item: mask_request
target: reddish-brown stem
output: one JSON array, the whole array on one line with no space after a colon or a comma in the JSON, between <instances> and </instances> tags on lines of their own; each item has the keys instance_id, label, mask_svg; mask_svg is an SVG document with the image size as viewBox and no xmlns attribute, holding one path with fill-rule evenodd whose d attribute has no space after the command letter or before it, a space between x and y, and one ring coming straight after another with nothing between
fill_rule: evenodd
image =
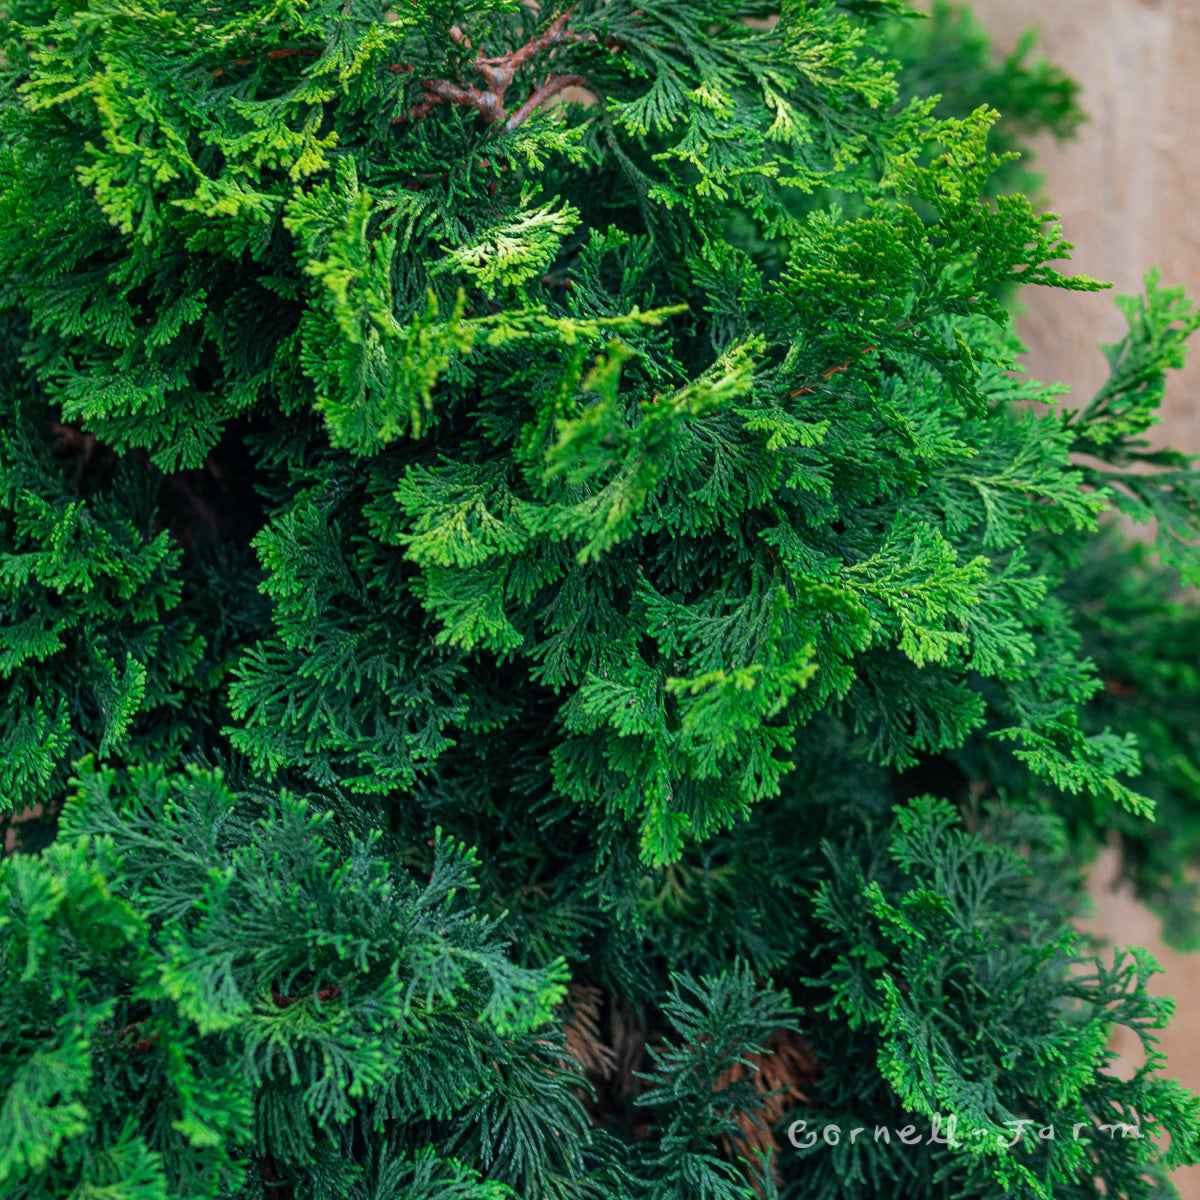
<instances>
[{"instance_id":1,"label":"reddish-brown stem","mask_svg":"<svg viewBox=\"0 0 1200 1200\"><path fill-rule=\"evenodd\" d=\"M499 78L509 82L517 70L544 49L566 42L596 42L596 35L592 33L581 34L567 29L567 25L577 6L573 5L557 17L543 34L533 38L521 47L507 55L486 59L479 55L471 64L487 78L489 69L494 70Z\"/></svg>"},{"instance_id":2,"label":"reddish-brown stem","mask_svg":"<svg viewBox=\"0 0 1200 1200\"><path fill-rule=\"evenodd\" d=\"M517 72L541 52L564 43L597 43L597 36L593 32L581 33L568 29L568 23L577 6L573 5L557 16L544 32L532 38L519 48L502 56L486 57L478 53L468 64L484 81L486 88L467 87L445 80L429 80L424 85L424 99L413 106L408 115L413 119L421 119L437 104L444 102L476 109L490 124L504 121L505 130L510 131L520 125L538 108L566 87L583 85L585 81L581 75L562 75L550 77L510 116L505 105L505 95ZM472 49L470 38L459 26L453 25L448 35L455 45Z\"/></svg>"},{"instance_id":3,"label":"reddish-brown stem","mask_svg":"<svg viewBox=\"0 0 1200 1200\"><path fill-rule=\"evenodd\" d=\"M435 97L434 103L445 101L458 105L467 105L476 109L490 122L496 120L503 112L503 96L492 91L482 92L473 87L464 88L444 80L434 80L425 84L426 97Z\"/></svg>"},{"instance_id":4,"label":"reddish-brown stem","mask_svg":"<svg viewBox=\"0 0 1200 1200\"><path fill-rule=\"evenodd\" d=\"M280 993L277 987L273 983L271 993L273 1002L278 1008L285 1009L299 1002L303 997L287 995ZM340 994L342 984L332 983L318 990L315 997L318 1001L324 1003L333 1000ZM347 982L350 976L341 981Z\"/></svg>"},{"instance_id":5,"label":"reddish-brown stem","mask_svg":"<svg viewBox=\"0 0 1200 1200\"><path fill-rule=\"evenodd\" d=\"M848 369L851 364L851 359L843 363L832 367L823 373L821 381L827 381L834 375ZM803 387L789 394L793 399L805 394L814 394L814 389L810 387ZM879 350L879 345L868 345L858 353L865 354Z\"/></svg>"},{"instance_id":6,"label":"reddish-brown stem","mask_svg":"<svg viewBox=\"0 0 1200 1200\"><path fill-rule=\"evenodd\" d=\"M269 60L278 60L294 56L318 57L320 52L316 50L291 47L286 47L269 51L266 56ZM232 66L243 66L255 62L253 57L236 59ZM218 78L224 74L224 68L220 68L213 72L213 79Z\"/></svg>"},{"instance_id":7,"label":"reddish-brown stem","mask_svg":"<svg viewBox=\"0 0 1200 1200\"><path fill-rule=\"evenodd\" d=\"M159 1033L155 1031L148 1037L139 1037L131 1048L133 1052L139 1054L149 1053L152 1049L154 1044L159 1039ZM124 1027L119 1034L119 1039L123 1041L129 1035L139 1032L146 1022L143 1020Z\"/></svg>"},{"instance_id":8,"label":"reddish-brown stem","mask_svg":"<svg viewBox=\"0 0 1200 1200\"><path fill-rule=\"evenodd\" d=\"M540 107L556 94L571 86L583 86L586 81L582 75L563 75L552 77L540 86L535 91L516 112L509 117L505 125L506 131L510 131L523 123L534 110Z\"/></svg>"}]
</instances>

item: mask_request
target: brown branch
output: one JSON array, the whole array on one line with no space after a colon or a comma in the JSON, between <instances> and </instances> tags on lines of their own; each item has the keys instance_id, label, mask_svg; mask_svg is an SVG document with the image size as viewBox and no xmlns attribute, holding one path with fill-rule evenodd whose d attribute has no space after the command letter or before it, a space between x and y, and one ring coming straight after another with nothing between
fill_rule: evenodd
<instances>
[{"instance_id":1,"label":"brown branch","mask_svg":"<svg viewBox=\"0 0 1200 1200\"><path fill-rule=\"evenodd\" d=\"M445 80L433 80L425 84L425 111L437 104L444 101L457 105L464 105L472 107L485 116L490 122L496 119L495 111L498 98L490 92L481 92L473 87L464 88Z\"/></svg>"},{"instance_id":2,"label":"brown branch","mask_svg":"<svg viewBox=\"0 0 1200 1200\"><path fill-rule=\"evenodd\" d=\"M317 991L316 1000L322 1003L330 1002L341 994L342 988L354 980L356 974L352 973L343 977L337 982L328 984ZM277 1008L286 1009L299 1002L306 997L289 995L280 992L277 984L273 982L271 986L271 998Z\"/></svg>"},{"instance_id":3,"label":"brown branch","mask_svg":"<svg viewBox=\"0 0 1200 1200\"><path fill-rule=\"evenodd\" d=\"M278 60L295 56L320 57L320 51L312 49L304 49L293 47L287 47L269 51L266 56L268 60ZM242 66L250 64L257 60L252 57L236 59L232 66ZM221 77L224 73L224 68L220 68L212 73L214 79Z\"/></svg>"},{"instance_id":4,"label":"brown branch","mask_svg":"<svg viewBox=\"0 0 1200 1200\"><path fill-rule=\"evenodd\" d=\"M519 48L503 55L488 58L478 53L468 64L486 83L485 91L472 86L465 87L447 80L432 80L424 82L425 99L412 106L410 119L421 119L436 105L443 102L470 107L483 115L489 124L505 121L505 131L510 131L525 121L537 108L566 87L583 85L585 81L582 75L551 76L510 116L505 104L505 95L519 70L541 52L564 43L598 43L594 32L581 33L567 29L568 23L577 6L573 4L556 18L544 32L532 38ZM472 49L470 38L457 24L449 29L449 36L454 45Z\"/></svg>"},{"instance_id":5,"label":"brown branch","mask_svg":"<svg viewBox=\"0 0 1200 1200\"><path fill-rule=\"evenodd\" d=\"M500 57L487 59L478 56L473 65L487 78L484 68L494 68L499 76L509 82L518 69L543 50L565 42L596 42L595 33L580 34L565 28L578 4L567 9L554 20L546 32L531 39L516 51Z\"/></svg>"},{"instance_id":6,"label":"brown branch","mask_svg":"<svg viewBox=\"0 0 1200 1200\"><path fill-rule=\"evenodd\" d=\"M133 1053L142 1054L150 1053L159 1037L159 1033L155 1031L148 1037L137 1037L131 1048ZM142 1020L126 1026L118 1034L119 1041L124 1042L127 1037L133 1034L139 1034L143 1029L148 1017Z\"/></svg>"},{"instance_id":7,"label":"brown branch","mask_svg":"<svg viewBox=\"0 0 1200 1200\"><path fill-rule=\"evenodd\" d=\"M571 86L583 86L586 82L583 76L575 75L552 76L534 92L517 111L509 117L505 125L506 131L510 131L520 125L534 111L559 92Z\"/></svg>"},{"instance_id":8,"label":"brown branch","mask_svg":"<svg viewBox=\"0 0 1200 1200\"><path fill-rule=\"evenodd\" d=\"M277 985L273 983L271 990L272 1000L276 1007L283 1009L289 1008L305 997L284 994L278 991ZM319 990L316 995L318 1001L324 1003L335 999L340 993L341 989L339 984L333 983Z\"/></svg>"},{"instance_id":9,"label":"brown branch","mask_svg":"<svg viewBox=\"0 0 1200 1200\"><path fill-rule=\"evenodd\" d=\"M833 376L850 368L852 360L848 360L830 368L822 374L821 381L827 381ZM790 393L790 398L794 399L805 394L816 394L813 387L803 387ZM877 351L881 348L876 345L867 345L859 353L863 355Z\"/></svg>"}]
</instances>

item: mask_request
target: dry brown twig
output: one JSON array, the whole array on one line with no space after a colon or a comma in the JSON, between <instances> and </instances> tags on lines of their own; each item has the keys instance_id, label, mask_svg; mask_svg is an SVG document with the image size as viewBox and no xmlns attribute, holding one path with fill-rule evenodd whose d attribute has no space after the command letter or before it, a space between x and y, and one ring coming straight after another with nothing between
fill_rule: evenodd
<instances>
[{"instance_id":1,"label":"dry brown twig","mask_svg":"<svg viewBox=\"0 0 1200 1200\"><path fill-rule=\"evenodd\" d=\"M568 986L568 1002L564 1027L568 1052L584 1071L606 1079L614 1075L617 1065L615 1051L604 1042L600 1027L600 1016L603 1000L602 991L597 987L573 983Z\"/></svg>"},{"instance_id":2,"label":"dry brown twig","mask_svg":"<svg viewBox=\"0 0 1200 1200\"><path fill-rule=\"evenodd\" d=\"M777 1185L782 1181L777 1166L779 1147L770 1128L790 1109L809 1102L804 1088L811 1086L819 1072L810 1044L802 1035L786 1029L778 1029L770 1037L763 1052L750 1055L727 1069L718 1079L714 1090L719 1091L742 1079L749 1078L754 1089L762 1098L762 1106L757 1118L746 1111L737 1115L738 1136L721 1138L721 1146L729 1156L742 1159L748 1178L757 1194L762 1195L761 1188L750 1169L755 1151L773 1154L772 1171Z\"/></svg>"},{"instance_id":3,"label":"dry brown twig","mask_svg":"<svg viewBox=\"0 0 1200 1200\"><path fill-rule=\"evenodd\" d=\"M730 1159L741 1160L748 1182L762 1195L754 1169L756 1152L773 1154L772 1172L777 1183L781 1182L776 1163L780 1149L771 1129L789 1109L808 1104L807 1091L821 1074L810 1044L799 1032L779 1027L768 1037L763 1050L736 1061L716 1079L712 1088L716 1094L745 1079L760 1099L757 1113L742 1111L736 1114L737 1133L720 1138L721 1148ZM599 1094L593 1098L578 1090L577 1094L598 1126L601 1112L616 1102L628 1102L643 1089L638 1073L649 1047L648 1030L632 1008L609 996L612 1007L606 1021L601 1018L605 997L598 987L571 983L564 1015L565 1047ZM631 1130L635 1141L650 1136L648 1121L637 1121Z\"/></svg>"}]
</instances>

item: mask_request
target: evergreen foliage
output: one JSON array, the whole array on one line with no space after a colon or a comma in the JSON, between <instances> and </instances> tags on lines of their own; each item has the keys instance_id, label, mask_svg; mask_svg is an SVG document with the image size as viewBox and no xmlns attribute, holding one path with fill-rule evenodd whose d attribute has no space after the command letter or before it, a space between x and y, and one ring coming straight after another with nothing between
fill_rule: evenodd
<instances>
[{"instance_id":1,"label":"evergreen foliage","mask_svg":"<svg viewBox=\"0 0 1200 1200\"><path fill-rule=\"evenodd\" d=\"M1154 824L1117 818L1113 823L1120 836L1122 875L1163 918L1163 934L1168 943L1189 951L1200 947L1199 898L1191 870L1200 849L1200 782L1195 769L1200 753L1195 743L1200 687L1195 665L1200 655L1200 615L1193 597L1180 589L1178 572L1153 563L1141 544L1124 545L1115 539L1092 554L1069 582L1086 651L1097 667L1105 687L1090 704L1085 718L1092 728L1115 724L1135 731L1144 768L1138 787L1156 803Z\"/></svg>"},{"instance_id":2,"label":"evergreen foliage","mask_svg":"<svg viewBox=\"0 0 1200 1200\"><path fill-rule=\"evenodd\" d=\"M1010 53L998 59L987 31L969 7L933 0L927 21L897 20L885 34L889 55L899 62L899 94L905 100L939 93L938 116L964 116L984 103L1001 113L989 140L997 153L1019 152L1022 157L999 166L984 188L990 194L1012 191L1035 193L1043 183L1040 175L1029 169L1028 135L1047 132L1060 141L1072 137L1087 117L1078 102L1080 84L1055 65L1044 60L1029 61L1039 38L1037 29L1026 29Z\"/></svg>"},{"instance_id":3,"label":"evergreen foliage","mask_svg":"<svg viewBox=\"0 0 1200 1200\"><path fill-rule=\"evenodd\" d=\"M14 1200L672 1198L1164 1196L1168 1169L1200 1158L1197 1100L1162 1075L1153 1032L1169 1018L1144 951L1093 961L1076 932L1078 850L1118 828L1142 847L1147 891L1180 885L1175 843L1147 830L1154 805L1194 805L1192 736L1147 708L1106 713L1093 644L1121 655L1158 621L1131 582L1100 619L1082 600L1105 511L1157 519L1162 557L1196 583L1197 478L1187 457L1146 447L1166 377L1200 319L1152 274L1098 396L1083 405L1016 377L1010 317L997 297L1024 283L1090 291L1103 285L1056 270L1070 246L1024 195L993 192L992 109L939 116L936 97L904 96L891 60L903 0L785 0L780 18L757 0L584 0L566 8L493 0L211 5L13 0L0 67L0 294L7 352L0 434L0 746L5 807L44 814L0 867L0 1189ZM792 1150L789 1129L921 1124L955 1117L964 1136L915 1148L871 1139ZM1149 1056L1130 1080L1111 1072L1110 1026L1133 1028ZM1021 53L1001 73L1034 95L1072 97L1060 75L1022 76ZM1136 726L1148 733L1149 788L1138 791ZM1023 1121L1056 1133L1004 1145Z\"/></svg>"}]
</instances>

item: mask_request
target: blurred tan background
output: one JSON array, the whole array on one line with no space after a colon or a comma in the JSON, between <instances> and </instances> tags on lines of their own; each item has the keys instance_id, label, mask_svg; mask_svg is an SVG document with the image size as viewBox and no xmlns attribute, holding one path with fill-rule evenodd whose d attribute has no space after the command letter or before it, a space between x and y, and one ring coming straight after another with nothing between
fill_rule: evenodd
<instances>
[{"instance_id":1,"label":"blurred tan background","mask_svg":"<svg viewBox=\"0 0 1200 1200\"><path fill-rule=\"evenodd\" d=\"M1080 103L1091 117L1074 141L1057 146L1051 137L1035 142L1038 169L1046 175L1045 193L1050 209L1061 216L1066 238L1075 243L1074 270L1115 283L1117 292L1136 292L1148 267L1159 266L1165 284L1182 284L1200 298L1200 3L1183 0L973 0L972 6L992 33L998 50L1008 53L1025 27L1038 26L1042 32L1037 53L1060 65L1084 85ZM1022 298L1028 310L1017 326L1030 351L1025 360L1032 377L1069 383L1082 400L1106 377L1106 364L1095 346L1120 337L1125 326L1108 293L1083 295L1031 288ZM1168 1057L1167 1073L1200 1092L1200 954L1185 956L1166 950L1158 936L1159 921L1127 896L1109 889L1116 861L1110 851L1098 864L1091 883L1097 912L1093 928L1114 943L1147 945L1166 971L1155 979L1151 990L1177 998L1176 1018L1161 1040ZM1161 439L1191 453L1200 453L1200 344L1194 345L1192 361L1169 384ZM1200 1200L1200 1167L1189 1168L1174 1177L1184 1200Z\"/></svg>"},{"instance_id":2,"label":"blurred tan background","mask_svg":"<svg viewBox=\"0 0 1200 1200\"><path fill-rule=\"evenodd\" d=\"M974 0L972 6L992 33L998 50L1009 51L1022 30L1034 25L1042 31L1036 53L1059 64L1084 85L1080 103L1091 118L1073 141L1058 145L1050 137L1035 140L1036 168L1046 175L1045 194L1051 209L1061 216L1066 238L1076 244L1071 264L1079 272L1115 283L1117 292L1137 291L1149 266L1161 267L1164 284L1183 284L1200 297L1200 35L1200 4L1191 0ZM1030 310L1018 326L1030 350L1027 361L1033 375L1068 382L1085 396L1105 378L1106 366L1095 345L1119 337L1125 326L1108 293L1085 295L1031 289L1024 298ZM1165 413L1165 437L1183 449L1200 453L1200 348L1189 368L1172 381Z\"/></svg>"}]
</instances>

